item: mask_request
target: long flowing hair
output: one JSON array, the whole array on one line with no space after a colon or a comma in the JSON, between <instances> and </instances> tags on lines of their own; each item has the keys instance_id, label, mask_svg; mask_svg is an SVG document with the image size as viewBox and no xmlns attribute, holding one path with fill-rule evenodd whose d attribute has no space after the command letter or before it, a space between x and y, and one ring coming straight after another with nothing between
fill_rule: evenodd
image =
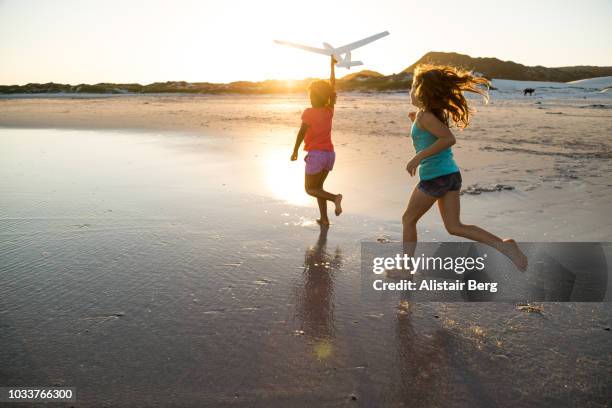
<instances>
[{"instance_id":1,"label":"long flowing hair","mask_svg":"<svg viewBox=\"0 0 612 408\"><path fill-rule=\"evenodd\" d=\"M488 100L488 89L491 82L485 78L475 76L472 72L454 67L443 65L420 65L414 70L413 79L414 94L418 101L422 103L424 108L432 113L439 119L448 126L454 125L462 129L469 125L471 111L463 92L472 92L482 95L486 104ZM479 86L485 86L485 89Z\"/></svg>"}]
</instances>

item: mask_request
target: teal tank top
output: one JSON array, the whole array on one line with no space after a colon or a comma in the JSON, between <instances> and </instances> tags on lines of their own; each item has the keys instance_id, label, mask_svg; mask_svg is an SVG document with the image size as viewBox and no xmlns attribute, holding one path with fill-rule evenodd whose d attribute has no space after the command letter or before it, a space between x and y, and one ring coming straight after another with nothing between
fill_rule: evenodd
<instances>
[{"instance_id":1,"label":"teal tank top","mask_svg":"<svg viewBox=\"0 0 612 408\"><path fill-rule=\"evenodd\" d=\"M420 162L419 171L419 176L421 180L429 180L441 176L461 171L453 159L452 149L449 147L440 152L424 159ZM416 121L412 123L411 136L414 147L417 153L431 146L438 139L428 131L417 126Z\"/></svg>"}]
</instances>

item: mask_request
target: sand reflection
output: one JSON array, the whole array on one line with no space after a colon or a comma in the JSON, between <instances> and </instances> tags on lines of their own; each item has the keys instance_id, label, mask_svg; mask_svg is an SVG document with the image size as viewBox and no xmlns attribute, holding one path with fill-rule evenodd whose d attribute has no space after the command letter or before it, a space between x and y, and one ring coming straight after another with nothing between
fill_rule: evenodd
<instances>
[{"instance_id":1,"label":"sand reflection","mask_svg":"<svg viewBox=\"0 0 612 408\"><path fill-rule=\"evenodd\" d=\"M313 246L306 248L304 263L303 282L297 292L297 316L304 334L315 340L314 351L315 356L320 359L324 359L333 355L334 319L334 275L341 267L343 262L341 250L338 246L331 254L327 249L327 234L329 227L321 226L317 242Z\"/></svg>"}]
</instances>

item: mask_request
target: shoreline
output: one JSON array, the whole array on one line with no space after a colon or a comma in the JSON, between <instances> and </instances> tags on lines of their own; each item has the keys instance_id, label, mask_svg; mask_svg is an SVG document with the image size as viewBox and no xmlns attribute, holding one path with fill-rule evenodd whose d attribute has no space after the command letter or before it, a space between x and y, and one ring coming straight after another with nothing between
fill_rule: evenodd
<instances>
[{"instance_id":1,"label":"shoreline","mask_svg":"<svg viewBox=\"0 0 612 408\"><path fill-rule=\"evenodd\" d=\"M598 117L580 107L588 103L582 100L521 100L494 100L488 105L477 104L472 127L456 134L458 142L453 151L464 178L463 211L465 222L483 222L502 234L519 240L538 241L544 240L571 241L579 240L612 241L612 223L607 216L612 173L612 131L605 109ZM16 99L0 101L0 128L17 128L134 131L144 134L184 134L194 138L195 145L200 140L220 140L219 149L226 152L229 160L249 161L270 176L261 179L262 189L274 197L290 200L314 209L312 201L302 191L302 151L297 162L291 165L288 160L298 126L301 112L307 103L305 95L285 97L141 97L90 99ZM334 123L333 138L338 157L336 166L326 185L331 192L342 192L348 199L348 211L399 223L409 195L417 180L405 174L404 165L414 153L408 134L409 122L405 116L410 107L405 96L345 96L338 101ZM237 172L245 174L243 183L235 186L257 191L259 187L248 180L249 166L244 166ZM439 215L432 209L424 219L424 223L443 229ZM589 133L589 139L577 139L575 135ZM359 197L377 197L373 200L364 200ZM549 111L564 113L550 116Z\"/></svg>"}]
</instances>

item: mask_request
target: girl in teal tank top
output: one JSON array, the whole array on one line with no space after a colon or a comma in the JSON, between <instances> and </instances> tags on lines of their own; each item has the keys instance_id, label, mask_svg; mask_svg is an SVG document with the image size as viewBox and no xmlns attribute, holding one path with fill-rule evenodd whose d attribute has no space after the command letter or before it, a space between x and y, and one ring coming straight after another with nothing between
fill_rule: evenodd
<instances>
[{"instance_id":1,"label":"girl in teal tank top","mask_svg":"<svg viewBox=\"0 0 612 408\"><path fill-rule=\"evenodd\" d=\"M471 112L463 93L464 91L482 94L487 99L487 91L478 87L490 85L487 79L475 76L470 72L447 66L420 65L415 69L410 95L412 104L418 108L419 112L412 112L408 115L412 121L411 135L416 154L408 163L406 169L412 177L418 169L420 181L414 189L402 219L403 227L403 240L405 249L409 256L413 256L416 248L417 234L416 226L419 219L437 202L445 227L450 234L487 244L503 253L522 271L526 271L528 260L514 239L503 239L475 225L463 224L460 219L460 201L461 175L453 157L451 146L456 143L455 137L449 128L452 124L462 129L468 126Z\"/></svg>"},{"instance_id":2,"label":"girl in teal tank top","mask_svg":"<svg viewBox=\"0 0 612 408\"><path fill-rule=\"evenodd\" d=\"M459 169L453 158L451 147L447 147L439 152L432 155L421 160L419 167L419 176L420 180L430 180L440 176L447 175L453 173L459 172ZM411 130L411 136L415 150L418 153L432 146L438 139L438 138L428 131L418 127L416 120L412 125Z\"/></svg>"}]
</instances>

